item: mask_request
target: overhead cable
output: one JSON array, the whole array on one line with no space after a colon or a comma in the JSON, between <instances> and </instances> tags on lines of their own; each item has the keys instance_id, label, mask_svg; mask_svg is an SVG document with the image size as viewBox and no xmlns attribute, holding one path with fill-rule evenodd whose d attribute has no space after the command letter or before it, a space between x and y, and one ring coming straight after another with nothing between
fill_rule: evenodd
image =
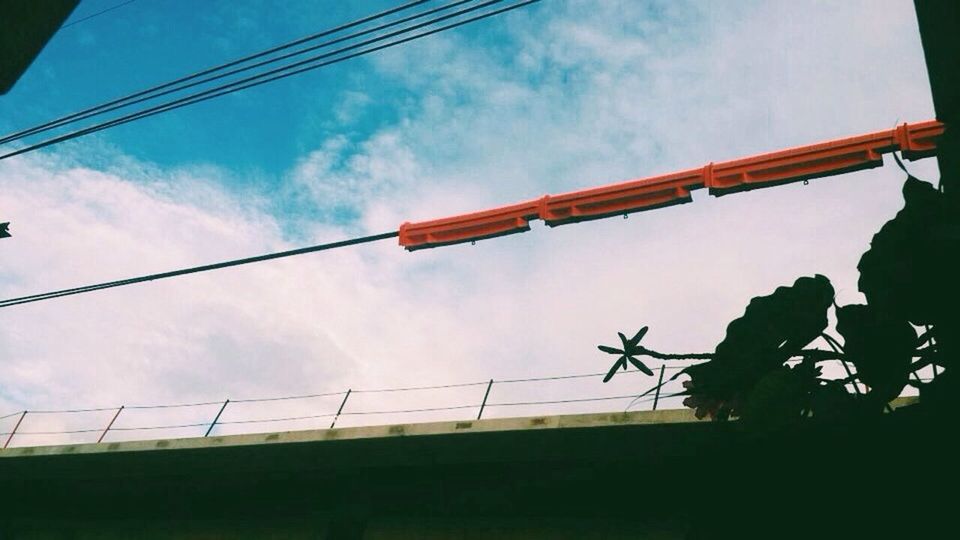
<instances>
[{"instance_id":1,"label":"overhead cable","mask_svg":"<svg viewBox=\"0 0 960 540\"><path fill-rule=\"evenodd\" d=\"M425 3L432 0L417 0L356 20L277 46L184 76L171 81L148 88L50 121L35 127L20 131L0 138L0 144L10 142L34 134L47 131L71 122L99 114L107 108L115 106L120 107L134 99L153 94L159 91L173 87L183 83L284 50L367 23Z\"/></svg>"},{"instance_id":2,"label":"overhead cable","mask_svg":"<svg viewBox=\"0 0 960 540\"><path fill-rule=\"evenodd\" d=\"M86 16L65 24L60 27L61 30L83 22L100 16L135 2L137 0L127 0L121 3Z\"/></svg>"},{"instance_id":3,"label":"overhead cable","mask_svg":"<svg viewBox=\"0 0 960 540\"><path fill-rule=\"evenodd\" d=\"M0 155L0 160L23 154L100 131L204 101L296 75L390 48L497 15L531 4L541 0L528 0L436 28L343 56L332 58L339 54L377 43L457 16L502 2L504 0L490 0L483 3L390 33L285 66L186 96L105 122L59 136ZM332 59L318 63L313 63L326 58Z\"/></svg>"},{"instance_id":4,"label":"overhead cable","mask_svg":"<svg viewBox=\"0 0 960 540\"><path fill-rule=\"evenodd\" d=\"M99 290L150 281L215 270L270 260L329 250L397 237L398 233L394 231L384 233L295 249L256 256L225 261L217 263L146 275L127 279L20 297L0 301L0 308Z\"/></svg>"},{"instance_id":5,"label":"overhead cable","mask_svg":"<svg viewBox=\"0 0 960 540\"><path fill-rule=\"evenodd\" d=\"M460 0L454 3L418 13L401 19L355 33L344 36L273 58L227 71L223 70L275 52L347 29L397 12L431 0L421 0L389 10L283 45L184 77L75 113L63 117L32 128L8 135L0 138L0 144L14 141L93 117L208 83L312 51L372 33L463 4L475 0Z\"/></svg>"}]
</instances>

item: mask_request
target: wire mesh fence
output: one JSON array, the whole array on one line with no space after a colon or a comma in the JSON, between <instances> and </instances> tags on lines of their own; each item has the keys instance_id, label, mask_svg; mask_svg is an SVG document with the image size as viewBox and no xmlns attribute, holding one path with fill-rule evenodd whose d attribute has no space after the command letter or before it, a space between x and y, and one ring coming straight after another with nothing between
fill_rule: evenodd
<instances>
[{"instance_id":1,"label":"wire mesh fence","mask_svg":"<svg viewBox=\"0 0 960 540\"><path fill-rule=\"evenodd\" d=\"M66 444L128 441L162 438L198 437L390 424L555 414L606 412L681 407L681 382L669 377L690 364L662 366L667 381L659 391L649 392L658 380L634 376L640 371L630 370L613 379L617 384L599 384L605 372L539 377L502 379L430 385L375 388L350 388L338 391L293 395L178 403L142 404L60 409L29 409L0 416L0 438L4 448ZM932 374L918 374L918 380L928 380ZM915 390L908 389L904 395L916 394Z\"/></svg>"},{"instance_id":2,"label":"wire mesh fence","mask_svg":"<svg viewBox=\"0 0 960 540\"><path fill-rule=\"evenodd\" d=\"M179 403L143 404L57 409L30 409L0 416L0 437L4 448L76 443L112 442L159 438L242 434L266 431L284 431L383 424L472 419L533 414L621 411L651 384L643 378L619 378L620 386L599 384L605 372L541 377L516 378L417 386L349 389L308 394ZM660 407L679 404L678 398L667 396L672 390L666 384L662 392L630 404L631 410L652 406L655 399ZM681 370L685 365L663 366L666 372ZM638 392L623 393L625 384L634 389L643 384ZM601 394L609 388L620 393ZM637 374L632 370L621 374Z\"/></svg>"}]
</instances>

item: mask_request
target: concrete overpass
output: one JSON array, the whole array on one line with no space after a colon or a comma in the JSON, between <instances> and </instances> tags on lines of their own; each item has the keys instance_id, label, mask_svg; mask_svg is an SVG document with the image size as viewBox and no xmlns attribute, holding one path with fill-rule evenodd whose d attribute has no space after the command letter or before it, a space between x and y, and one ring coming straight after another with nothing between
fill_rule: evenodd
<instances>
[{"instance_id":1,"label":"concrete overpass","mask_svg":"<svg viewBox=\"0 0 960 540\"><path fill-rule=\"evenodd\" d=\"M517 418L272 433L201 438L17 448L0 451L0 538L264 538L390 539L403 538L684 538L689 533L718 537L771 534L821 534L816 525L833 511L847 517L829 530L861 537L865 532L898 530L918 538L916 524L943 524L938 499L924 495L922 477L943 480L956 469L942 467L955 458L956 443L906 408L875 422L856 425L808 422L784 435L758 438L737 428L736 423L699 422L686 410ZM898 511L877 523L877 511L896 500ZM872 508L871 521L851 517L862 504ZM781 521L798 513L811 515L783 530ZM912 511L923 511L924 520L912 519Z\"/></svg>"}]
</instances>

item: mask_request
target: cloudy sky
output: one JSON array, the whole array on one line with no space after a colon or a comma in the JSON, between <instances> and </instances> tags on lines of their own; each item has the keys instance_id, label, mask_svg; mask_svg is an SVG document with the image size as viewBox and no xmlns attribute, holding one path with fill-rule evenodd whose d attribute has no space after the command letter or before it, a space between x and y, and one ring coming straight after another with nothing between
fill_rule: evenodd
<instances>
[{"instance_id":1,"label":"cloudy sky","mask_svg":"<svg viewBox=\"0 0 960 540\"><path fill-rule=\"evenodd\" d=\"M680 170L718 161L926 120L934 116L912 2L546 0L519 11L383 52L139 122L0 163L0 221L11 221L14 237L0 242L0 297L6 298L393 230L403 221L435 218L583 187ZM526 234L408 254L392 241L0 309L0 415L26 409L218 400L603 371L611 360L594 347L649 324L646 345L664 351L710 351L751 297L815 272L832 278L840 304L863 301L856 289L856 264L874 232L899 209L902 174L889 167L721 198L695 191L693 204L553 229L537 224ZM397 2L141 0L59 31L12 92L0 98L0 131L6 133L383 9ZM652 382L629 374L604 387L599 380L494 386L491 403L630 394ZM479 403L484 387L426 394L357 394L354 411ZM225 420L329 412L337 397L227 410ZM215 407L124 415L117 426L210 420ZM489 416L624 409L626 400L587 404L492 408ZM104 413L66 417L29 417L29 430L80 429L104 424ZM471 416L471 409L429 416L371 415L343 418L343 425ZM72 20L114 5L114 0L84 0ZM244 426L243 430L320 427L321 421ZM935 160L912 163L915 176L936 179ZM189 430L162 432L164 436L197 434ZM36 435L19 444L50 442Z\"/></svg>"}]
</instances>

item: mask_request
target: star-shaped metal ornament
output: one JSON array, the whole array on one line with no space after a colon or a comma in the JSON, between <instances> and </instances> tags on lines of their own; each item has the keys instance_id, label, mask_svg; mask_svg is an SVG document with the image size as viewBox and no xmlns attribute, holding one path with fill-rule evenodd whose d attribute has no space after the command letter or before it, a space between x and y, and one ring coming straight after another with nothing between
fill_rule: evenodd
<instances>
[{"instance_id":1,"label":"star-shaped metal ornament","mask_svg":"<svg viewBox=\"0 0 960 540\"><path fill-rule=\"evenodd\" d=\"M609 381L614 375L618 369L627 370L630 363L632 364L639 370L652 377L655 374L639 360L635 356L644 354L644 348L640 347L639 343L647 332L649 327L643 327L638 331L634 337L628 340L623 333L618 332L622 345L622 349L601 345L597 348L603 352L620 356L616 362L609 371L603 380L604 383Z\"/></svg>"}]
</instances>

